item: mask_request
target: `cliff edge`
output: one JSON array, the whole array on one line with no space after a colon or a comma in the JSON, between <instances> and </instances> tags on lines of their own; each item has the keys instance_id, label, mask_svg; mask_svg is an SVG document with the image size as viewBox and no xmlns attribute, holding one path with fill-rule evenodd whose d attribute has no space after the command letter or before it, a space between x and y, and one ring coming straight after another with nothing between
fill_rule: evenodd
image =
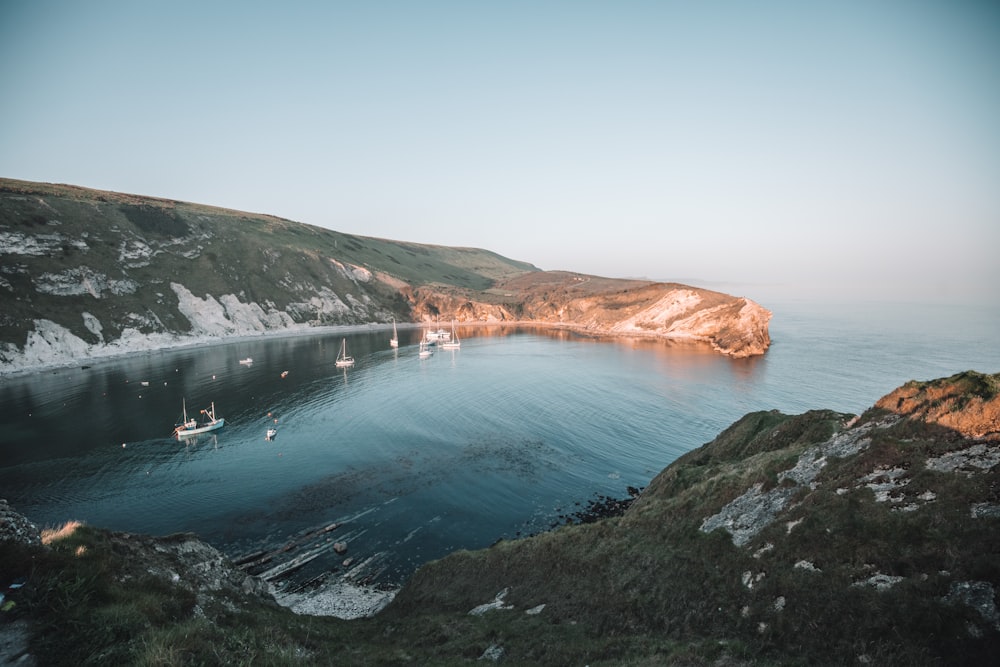
<instances>
[{"instance_id":1,"label":"cliff edge","mask_svg":"<svg viewBox=\"0 0 1000 667\"><path fill-rule=\"evenodd\" d=\"M181 664L261 661L270 664L478 664L482 661L524 665L589 664L783 665L788 664L993 665L1000 643L1000 435L995 427L1000 377L970 371L947 378L903 385L860 416L817 410L794 416L768 411L747 414L708 443L671 463L618 515L472 551L460 551L421 567L381 614L352 621L296 615L279 606L216 552L185 535L155 540L81 527L42 547L28 522L0 511L0 583L10 604L1 606L0 634L17 623L29 641L20 655L37 656L42 664L131 663Z\"/></svg>"}]
</instances>

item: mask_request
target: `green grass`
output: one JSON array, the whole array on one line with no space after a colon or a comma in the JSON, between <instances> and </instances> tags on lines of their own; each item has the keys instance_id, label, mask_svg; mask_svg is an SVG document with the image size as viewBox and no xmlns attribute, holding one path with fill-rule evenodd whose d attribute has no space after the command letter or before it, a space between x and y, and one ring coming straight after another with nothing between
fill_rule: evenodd
<instances>
[{"instance_id":1,"label":"green grass","mask_svg":"<svg viewBox=\"0 0 1000 667\"><path fill-rule=\"evenodd\" d=\"M844 427L845 414L816 411L797 416L753 412L698 450L681 457L656 478L622 516L557 529L518 541L502 541L486 550L457 552L420 568L385 611L374 618L354 621L297 616L267 601L230 591L211 595L177 585L135 556L119 536L84 526L51 541L51 549L0 543L0 573L27 577L27 585L13 592L14 613L33 620L32 650L43 664L237 664L456 665L476 663L489 647L502 647L504 663L523 665L761 665L866 664L891 665L992 664L1000 647L1000 629L972 608L946 599L957 582L982 582L1000 591L1000 534L995 519L972 519L970 505L981 502L1000 503L1000 468L969 475L928 471L922 461L967 443L933 425L909 419L871 433L871 446L855 455L829 459L813 486L796 487L791 505L745 547L736 547L725 530L702 533L701 522L754 483L776 484L777 474L793 466L800 452ZM883 465L906 469L905 503L880 502L860 480ZM506 608L474 617L467 612L507 589ZM876 573L903 578L885 591L864 583ZM909 513L897 509L909 501L923 503ZM935 493L933 500L916 501L925 490ZM545 606L537 616L524 613L540 604ZM815 570L796 566L806 560Z\"/></svg>"},{"instance_id":2,"label":"green grass","mask_svg":"<svg viewBox=\"0 0 1000 667\"><path fill-rule=\"evenodd\" d=\"M336 265L363 267L413 286L428 285L469 298L500 280L538 270L530 264L508 259L486 250L427 245L352 235L269 216L173 201L65 186L0 179L0 229L28 236L59 235L56 247L42 255L12 255L11 271L3 273L13 290L0 319L0 340L22 346L38 317L53 320L90 344L99 341L85 326L80 313L91 312L103 325L105 339L117 338L127 326L147 333L163 327L170 331L185 333L191 326L180 312L170 282L182 283L197 296L235 294L243 303L256 302L266 309L286 310L290 304L306 302L323 287L346 301L348 295L368 305L366 312L355 308L349 313L325 315L320 324L348 324L411 319L413 306L398 288L379 280L355 281ZM36 283L44 274L59 274L82 267L113 280L131 280L140 286L133 294L51 295L37 291ZM122 257L122 248L134 248L137 241L146 244L152 252L146 265ZM297 321L312 321L310 314L293 308L290 312ZM132 312L159 324L146 325L128 317Z\"/></svg>"}]
</instances>

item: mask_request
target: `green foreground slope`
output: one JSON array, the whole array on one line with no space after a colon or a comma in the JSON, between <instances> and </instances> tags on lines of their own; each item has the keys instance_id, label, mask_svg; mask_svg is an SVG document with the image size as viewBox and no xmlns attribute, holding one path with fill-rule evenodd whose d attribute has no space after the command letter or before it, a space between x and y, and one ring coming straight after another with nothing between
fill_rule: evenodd
<instances>
[{"instance_id":1,"label":"green foreground slope","mask_svg":"<svg viewBox=\"0 0 1000 667\"><path fill-rule=\"evenodd\" d=\"M23 619L33 626L31 650L44 664L100 664L112 659L133 664L468 664L481 660L544 665L876 664L881 665L992 664L1000 644L1000 395L1000 377L970 372L932 382L906 384L859 417L822 410L793 416L772 412L749 413L709 443L677 460L660 473L622 515L583 525L573 525L475 552L461 551L421 567L383 613L359 621L297 616L258 596L246 582L209 583L177 557L164 564L165 542L83 528L47 547L0 541L0 573L26 577L3 621Z\"/></svg>"}]
</instances>

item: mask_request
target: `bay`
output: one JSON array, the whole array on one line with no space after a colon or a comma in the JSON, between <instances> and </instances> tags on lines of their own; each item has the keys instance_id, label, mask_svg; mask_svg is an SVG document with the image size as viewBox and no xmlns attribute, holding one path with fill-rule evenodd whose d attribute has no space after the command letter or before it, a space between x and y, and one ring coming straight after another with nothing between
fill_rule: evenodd
<instances>
[{"instance_id":1,"label":"bay","mask_svg":"<svg viewBox=\"0 0 1000 667\"><path fill-rule=\"evenodd\" d=\"M1000 371L998 309L932 305L771 303L773 347L762 357L733 361L701 344L629 339L597 339L554 329L495 325L460 327L461 349L439 350L428 360L417 359L418 329L400 329L401 348L389 349L387 329L243 340L229 344L161 351L0 380L0 495L40 526L76 519L107 528L158 535L192 531L233 557L293 545L288 554L316 552L318 558L296 574L298 581L344 567L331 543L344 541L364 580L398 585L421 563L460 548L474 548L548 529L601 495L625 497L628 487L642 487L677 456L708 441L748 411L777 409L790 414L821 407L857 414L906 380L940 378L963 370ZM170 436L184 400L191 412L213 403L227 424L221 431L180 442ZM358 363L350 369L335 369L334 362L343 338ZM270 426L279 430L273 441L263 437Z\"/></svg>"}]
</instances>

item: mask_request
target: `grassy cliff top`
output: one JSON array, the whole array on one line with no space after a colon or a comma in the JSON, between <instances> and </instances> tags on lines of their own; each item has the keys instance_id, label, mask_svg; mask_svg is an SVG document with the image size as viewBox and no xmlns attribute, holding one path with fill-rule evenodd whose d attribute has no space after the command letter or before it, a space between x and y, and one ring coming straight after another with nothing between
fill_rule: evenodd
<instances>
[{"instance_id":1,"label":"grassy cliff top","mask_svg":"<svg viewBox=\"0 0 1000 667\"><path fill-rule=\"evenodd\" d=\"M583 525L571 525L478 551L460 551L422 567L380 615L357 621L297 616L259 596L220 559L205 570L212 551L187 535L157 540L81 527L44 546L0 541L1 585L21 576L26 585L13 591L4 622L21 619L33 624L30 650L45 664L82 664L113 661L134 664L471 664L483 659L519 664L655 665L991 664L1000 645L1000 559L1000 431L972 437L885 398L860 417L819 410L796 416L767 411L748 414L707 444L679 458L659 474L623 514ZM955 399L948 411L967 427L982 430L1000 399L994 390L1000 376L969 372L896 390L921 393L931 403L943 393Z\"/></svg>"}]
</instances>

